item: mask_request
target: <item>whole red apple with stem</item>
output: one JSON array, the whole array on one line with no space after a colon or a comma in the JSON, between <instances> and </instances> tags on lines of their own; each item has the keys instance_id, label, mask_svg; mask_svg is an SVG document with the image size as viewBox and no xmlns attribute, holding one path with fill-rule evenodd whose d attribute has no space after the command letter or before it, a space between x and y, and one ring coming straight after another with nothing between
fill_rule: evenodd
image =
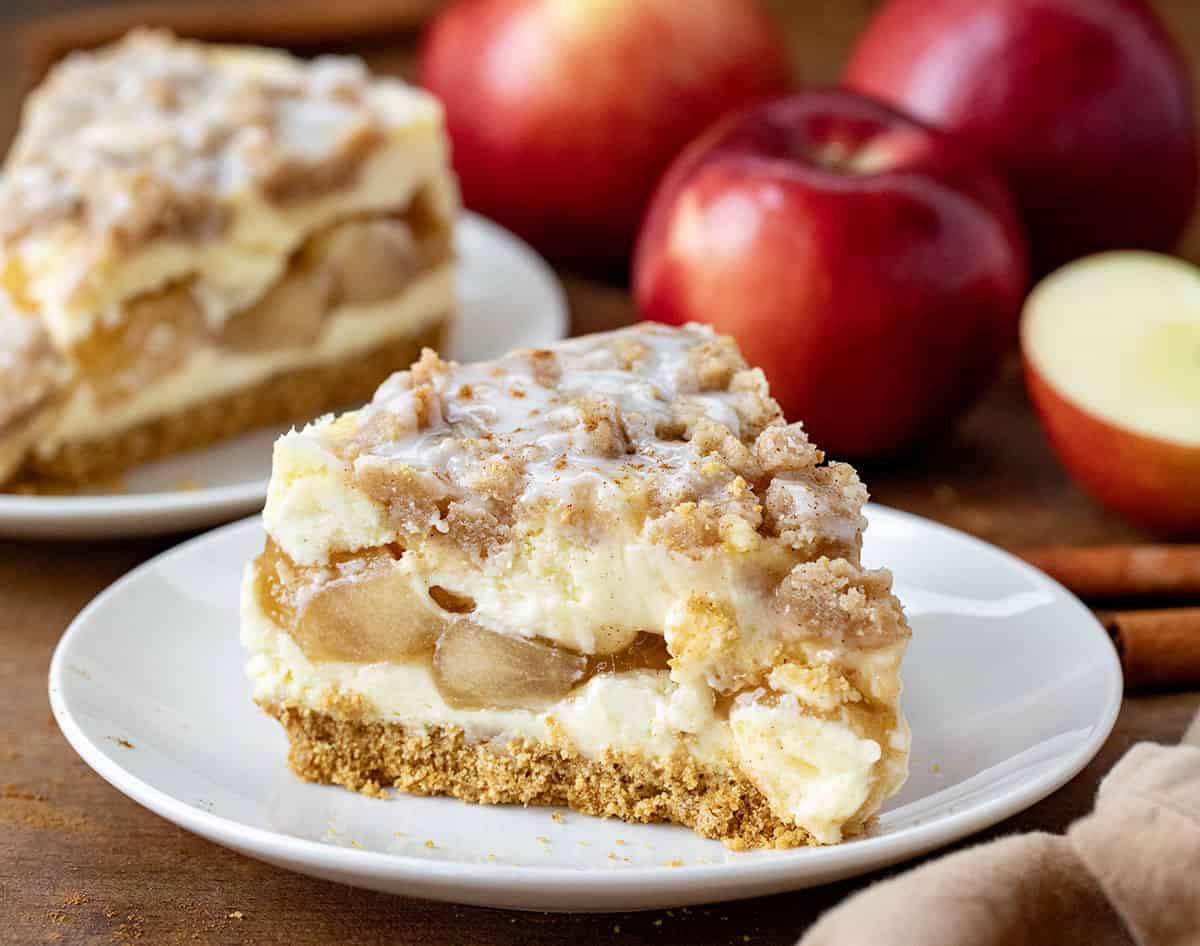
<instances>
[{"instance_id":1,"label":"whole red apple with stem","mask_svg":"<svg viewBox=\"0 0 1200 946\"><path fill-rule=\"evenodd\" d=\"M1031 293L1022 315L1021 336L1029 392L1051 443L1067 470L1095 500L1135 521L1166 533L1200 535L1200 269L1188 262L1154 253L1125 251L1100 254L1074 262L1047 277Z\"/></svg>"},{"instance_id":2,"label":"whole red apple with stem","mask_svg":"<svg viewBox=\"0 0 1200 946\"><path fill-rule=\"evenodd\" d=\"M582 0L458 0L439 15L430 26L420 57L419 80L442 100L465 204L513 229L556 260L596 268L626 264L637 227L658 178L671 160L688 142L726 112L784 91L791 83L786 52L757 0Z\"/></svg>"},{"instance_id":3,"label":"whole red apple with stem","mask_svg":"<svg viewBox=\"0 0 1200 946\"><path fill-rule=\"evenodd\" d=\"M1007 174L1025 221L1035 270L1042 274L1069 260L1099 250L1121 248L1169 249L1178 239L1195 205L1197 186L1197 146L1188 70L1176 46L1144 0L889 0L872 19L853 50L843 77L847 87L889 102L930 123L963 136Z\"/></svg>"},{"instance_id":4,"label":"whole red apple with stem","mask_svg":"<svg viewBox=\"0 0 1200 946\"><path fill-rule=\"evenodd\" d=\"M944 431L981 393L1014 341L1026 279L1026 251L1011 198L1003 182L953 139L877 102L841 90L795 94L730 118L708 132L677 159L659 187L639 238L634 269L635 297L643 317L673 324L702 321L736 337L750 362L762 367L788 417L802 420L817 442L834 454L861 457L888 453Z\"/></svg>"}]
</instances>

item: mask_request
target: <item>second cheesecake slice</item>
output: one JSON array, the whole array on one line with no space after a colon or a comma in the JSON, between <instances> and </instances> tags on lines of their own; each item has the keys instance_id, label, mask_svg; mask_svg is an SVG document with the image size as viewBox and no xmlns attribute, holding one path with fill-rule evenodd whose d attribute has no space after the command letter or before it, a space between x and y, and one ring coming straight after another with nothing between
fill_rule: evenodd
<instances>
[{"instance_id":1,"label":"second cheesecake slice","mask_svg":"<svg viewBox=\"0 0 1200 946\"><path fill-rule=\"evenodd\" d=\"M358 60L326 58L305 62L271 49L205 45L143 30L106 49L69 56L29 98L0 183L0 483L79 485L143 461L279 420L304 420L334 406L360 402L391 372L411 362L424 344L437 344L453 306L452 227L457 208L439 105L431 96L393 79L372 79Z\"/></svg>"}]
</instances>

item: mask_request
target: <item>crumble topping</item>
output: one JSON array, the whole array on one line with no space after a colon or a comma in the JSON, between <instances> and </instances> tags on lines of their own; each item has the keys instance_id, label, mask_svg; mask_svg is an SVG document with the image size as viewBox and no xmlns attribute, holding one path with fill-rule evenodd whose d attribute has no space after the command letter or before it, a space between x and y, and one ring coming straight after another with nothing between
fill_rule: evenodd
<instances>
[{"instance_id":1,"label":"crumble topping","mask_svg":"<svg viewBox=\"0 0 1200 946\"><path fill-rule=\"evenodd\" d=\"M888 572L864 570L847 561L822 558L816 561L798 564L778 585L775 592L777 606L795 628L820 635L839 647L875 647L895 640L897 626L904 622L900 603L891 593L891 579Z\"/></svg>"},{"instance_id":2,"label":"crumble topping","mask_svg":"<svg viewBox=\"0 0 1200 946\"><path fill-rule=\"evenodd\" d=\"M405 534L427 534L432 528L477 543L499 542L521 509L539 504L555 504L564 520L586 526L609 513L628 515L633 494L643 497L651 539L687 555L718 545L749 550L761 534L779 539L809 559L824 555L856 561L867 492L849 465L830 463L807 439L800 424L786 424L760 370L748 368L733 340L699 326L676 329L646 323L616 332L570 340L550 349L517 351L495 362L467 365L445 362L429 350L415 366L388 379L367 408L313 429L324 445L348 464L361 488L387 508L391 521Z\"/></svg>"},{"instance_id":3,"label":"crumble topping","mask_svg":"<svg viewBox=\"0 0 1200 946\"><path fill-rule=\"evenodd\" d=\"M364 157L394 124L360 60L325 56L307 64L286 54L265 50L240 50L180 40L163 31L137 30L121 41L95 52L72 54L54 68L45 83L30 96L0 184L0 235L7 241L62 225L77 228L97 243L136 245L160 235L205 238L220 234L228 221L224 198L254 188L272 202L285 203L315 196L348 183Z\"/></svg>"}]
</instances>

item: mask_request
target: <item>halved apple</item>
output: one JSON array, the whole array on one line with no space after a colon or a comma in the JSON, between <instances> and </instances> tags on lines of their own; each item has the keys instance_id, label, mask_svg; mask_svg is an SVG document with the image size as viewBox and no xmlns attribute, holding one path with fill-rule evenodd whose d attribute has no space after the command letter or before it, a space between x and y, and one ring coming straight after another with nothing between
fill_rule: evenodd
<instances>
[{"instance_id":1,"label":"halved apple","mask_svg":"<svg viewBox=\"0 0 1200 946\"><path fill-rule=\"evenodd\" d=\"M1080 485L1100 503L1153 529L1176 534L1200 532L1200 268L1177 258L1146 252L1119 251L1094 255L1069 264L1044 279L1029 296L1022 315L1021 334L1028 389L1044 429L1060 460Z\"/></svg>"}]
</instances>

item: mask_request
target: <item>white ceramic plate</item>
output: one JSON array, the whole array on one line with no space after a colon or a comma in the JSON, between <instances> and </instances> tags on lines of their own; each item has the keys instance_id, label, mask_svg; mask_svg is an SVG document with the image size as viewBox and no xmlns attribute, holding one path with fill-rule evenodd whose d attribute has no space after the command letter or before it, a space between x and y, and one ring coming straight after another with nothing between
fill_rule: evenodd
<instances>
[{"instance_id":1,"label":"white ceramic plate","mask_svg":"<svg viewBox=\"0 0 1200 946\"><path fill-rule=\"evenodd\" d=\"M160 534L217 524L262 508L270 471L271 443L291 425L280 425L138 467L123 475L121 492L58 496L0 495L0 536L66 538ZM448 348L449 355L461 362L496 357L515 347L545 344L562 338L567 332L567 308L562 289L552 271L536 252L508 231L480 216L465 212L455 233L460 255L458 274L459 310Z\"/></svg>"},{"instance_id":2,"label":"white ceramic plate","mask_svg":"<svg viewBox=\"0 0 1200 946\"><path fill-rule=\"evenodd\" d=\"M1103 629L1076 599L1041 573L981 541L908 514L871 506L864 559L890 565L915 631L905 667L905 706L914 734L910 782L884 809L874 834L831 848L733 853L680 827L628 825L550 809L472 806L450 799L403 796L382 801L298 780L285 766L286 740L278 725L253 706L238 639L238 586L243 563L262 548L263 534L258 519L236 523L187 542L153 559L115 583L79 614L59 644L50 669L50 701L59 726L85 761L121 792L184 828L256 858L311 875L393 893L499 907L563 911L603 911L669 907L774 893L832 881L909 858L997 822L1048 795L1078 772L1102 745L1114 722L1123 690L1118 660Z\"/></svg>"}]
</instances>

